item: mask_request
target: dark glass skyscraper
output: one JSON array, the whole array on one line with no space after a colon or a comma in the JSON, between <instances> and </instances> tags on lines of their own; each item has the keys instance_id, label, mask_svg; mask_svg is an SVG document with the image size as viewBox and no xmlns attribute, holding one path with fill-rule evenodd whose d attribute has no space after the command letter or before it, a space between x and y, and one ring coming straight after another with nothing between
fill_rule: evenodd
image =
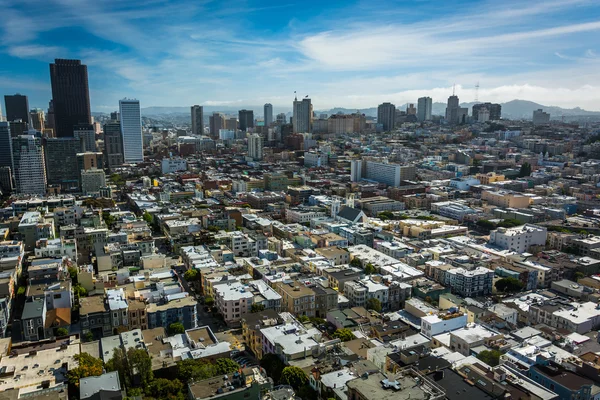
<instances>
[{"instance_id":1,"label":"dark glass skyscraper","mask_svg":"<svg viewBox=\"0 0 600 400\"><path fill-rule=\"evenodd\" d=\"M10 127L10 122L0 122L0 167L8 167L13 168L12 142Z\"/></svg>"},{"instance_id":2,"label":"dark glass skyscraper","mask_svg":"<svg viewBox=\"0 0 600 400\"><path fill-rule=\"evenodd\" d=\"M29 109L28 100L27 96L16 93L15 95L5 95L6 120L10 122L20 120L26 123L29 121Z\"/></svg>"},{"instance_id":3,"label":"dark glass skyscraper","mask_svg":"<svg viewBox=\"0 0 600 400\"><path fill-rule=\"evenodd\" d=\"M81 60L56 59L54 64L50 64L50 74L52 89L52 97L54 113L55 137L74 137L74 127L79 124L91 124L91 113L88 82L87 66L81 64Z\"/></svg>"},{"instance_id":4,"label":"dark glass skyscraper","mask_svg":"<svg viewBox=\"0 0 600 400\"><path fill-rule=\"evenodd\" d=\"M244 109L238 111L238 115L240 130L245 131L250 128L254 128L254 117L253 110L248 110Z\"/></svg>"},{"instance_id":5,"label":"dark glass skyscraper","mask_svg":"<svg viewBox=\"0 0 600 400\"><path fill-rule=\"evenodd\" d=\"M81 152L81 144L78 138L70 138L65 137L61 138L47 138L45 141L45 154L47 177L47 181L49 185L60 185L63 190L69 190L78 187L79 181L79 175L77 154Z\"/></svg>"}]
</instances>

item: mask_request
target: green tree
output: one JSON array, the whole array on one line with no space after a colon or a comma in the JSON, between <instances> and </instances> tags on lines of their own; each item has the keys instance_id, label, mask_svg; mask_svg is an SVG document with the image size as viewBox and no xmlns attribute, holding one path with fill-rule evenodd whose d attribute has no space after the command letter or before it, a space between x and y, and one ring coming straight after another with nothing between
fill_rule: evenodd
<instances>
[{"instance_id":1,"label":"green tree","mask_svg":"<svg viewBox=\"0 0 600 400\"><path fill-rule=\"evenodd\" d=\"M83 352L74 356L75 361L77 361L79 365L75 368L71 368L67 373L68 382L76 387L79 387L79 383L81 378L93 376L98 376L102 375L103 371L103 362L99 359L90 355L89 353Z\"/></svg>"},{"instance_id":2,"label":"green tree","mask_svg":"<svg viewBox=\"0 0 600 400\"><path fill-rule=\"evenodd\" d=\"M127 363L126 354L124 350L120 347L114 349L112 358L106 363L106 371L111 372L115 371L118 372L119 380L125 388L129 388L131 385L131 381Z\"/></svg>"},{"instance_id":3,"label":"green tree","mask_svg":"<svg viewBox=\"0 0 600 400\"><path fill-rule=\"evenodd\" d=\"M520 291L524 287L523 283L519 280L515 278L511 277L506 277L508 278L503 278L497 281L495 284L496 289L501 292L510 293L514 293Z\"/></svg>"},{"instance_id":4,"label":"green tree","mask_svg":"<svg viewBox=\"0 0 600 400\"><path fill-rule=\"evenodd\" d=\"M496 350L485 350L480 352L477 356L477 358L492 367L497 366L499 363L500 356L503 354L500 351Z\"/></svg>"},{"instance_id":5,"label":"green tree","mask_svg":"<svg viewBox=\"0 0 600 400\"><path fill-rule=\"evenodd\" d=\"M253 303L251 307L251 313L255 313L260 312L265 310L265 306L263 304L259 303Z\"/></svg>"},{"instance_id":6,"label":"green tree","mask_svg":"<svg viewBox=\"0 0 600 400\"><path fill-rule=\"evenodd\" d=\"M485 229L492 230L496 228L496 224L488 220L483 219L477 221L476 225Z\"/></svg>"},{"instance_id":7,"label":"green tree","mask_svg":"<svg viewBox=\"0 0 600 400\"><path fill-rule=\"evenodd\" d=\"M364 269L365 274L368 275L374 274L376 271L376 269L373 264L369 263L367 263Z\"/></svg>"},{"instance_id":8,"label":"green tree","mask_svg":"<svg viewBox=\"0 0 600 400\"><path fill-rule=\"evenodd\" d=\"M56 336L60 337L65 336L67 336L69 333L68 329L61 327L56 330Z\"/></svg>"},{"instance_id":9,"label":"green tree","mask_svg":"<svg viewBox=\"0 0 600 400\"><path fill-rule=\"evenodd\" d=\"M379 213L378 212L377 217L380 219L384 221L386 220L390 220L394 219L394 215L392 212L388 211L384 211Z\"/></svg>"},{"instance_id":10,"label":"green tree","mask_svg":"<svg viewBox=\"0 0 600 400\"><path fill-rule=\"evenodd\" d=\"M312 324L316 326L326 324L327 322L325 319L317 317L311 317L309 319Z\"/></svg>"},{"instance_id":11,"label":"green tree","mask_svg":"<svg viewBox=\"0 0 600 400\"><path fill-rule=\"evenodd\" d=\"M136 349L130 348L127 353L127 360L129 368L129 372L133 375L134 374L139 375L141 387L146 387L152 381L153 377L152 364L151 359L147 350L143 349Z\"/></svg>"},{"instance_id":12,"label":"green tree","mask_svg":"<svg viewBox=\"0 0 600 400\"><path fill-rule=\"evenodd\" d=\"M584 278L585 276L585 274L579 271L577 271L576 273L575 271L574 278L576 282L580 279Z\"/></svg>"},{"instance_id":13,"label":"green tree","mask_svg":"<svg viewBox=\"0 0 600 400\"><path fill-rule=\"evenodd\" d=\"M177 377L184 382L188 382L192 380L201 380L208 379L216 375L217 375L217 370L215 365L205 360L188 359L177 362Z\"/></svg>"},{"instance_id":14,"label":"green tree","mask_svg":"<svg viewBox=\"0 0 600 400\"><path fill-rule=\"evenodd\" d=\"M76 296L80 298L83 297L87 297L88 293L86 289L80 284L77 284L73 286L73 291Z\"/></svg>"},{"instance_id":15,"label":"green tree","mask_svg":"<svg viewBox=\"0 0 600 400\"><path fill-rule=\"evenodd\" d=\"M305 315L302 315L297 317L298 321L300 321L302 323L306 323L310 322L310 318L309 317Z\"/></svg>"},{"instance_id":16,"label":"green tree","mask_svg":"<svg viewBox=\"0 0 600 400\"><path fill-rule=\"evenodd\" d=\"M498 223L497 226L500 227L509 228L522 225L524 224L520 221L515 219L504 219L504 220Z\"/></svg>"},{"instance_id":17,"label":"green tree","mask_svg":"<svg viewBox=\"0 0 600 400\"><path fill-rule=\"evenodd\" d=\"M182 382L178 379L172 379L159 378L152 381L148 386L146 392L149 395L157 399L179 400L183 400L185 397L182 392L184 387Z\"/></svg>"},{"instance_id":18,"label":"green tree","mask_svg":"<svg viewBox=\"0 0 600 400\"><path fill-rule=\"evenodd\" d=\"M527 177L531 175L531 171L532 171L531 165L527 162L525 162L521 165L518 177Z\"/></svg>"},{"instance_id":19,"label":"green tree","mask_svg":"<svg viewBox=\"0 0 600 400\"><path fill-rule=\"evenodd\" d=\"M362 264L361 260L355 257L350 261L350 266L357 268L362 268Z\"/></svg>"},{"instance_id":20,"label":"green tree","mask_svg":"<svg viewBox=\"0 0 600 400\"><path fill-rule=\"evenodd\" d=\"M373 310L377 312L381 312L382 308L382 304L381 303L378 299L374 298L371 298L366 301L366 305L368 310Z\"/></svg>"},{"instance_id":21,"label":"green tree","mask_svg":"<svg viewBox=\"0 0 600 400\"><path fill-rule=\"evenodd\" d=\"M143 215L143 218L145 222L149 225L152 225L153 221L153 216L147 211L145 211Z\"/></svg>"},{"instance_id":22,"label":"green tree","mask_svg":"<svg viewBox=\"0 0 600 400\"><path fill-rule=\"evenodd\" d=\"M176 323L171 323L168 327L168 332L172 337L172 335L181 334L185 333L185 328L183 324L179 322L174 322Z\"/></svg>"},{"instance_id":23,"label":"green tree","mask_svg":"<svg viewBox=\"0 0 600 400\"><path fill-rule=\"evenodd\" d=\"M272 353L266 353L262 358L259 363L260 366L265 369L267 375L273 379L275 383L279 383L281 379L282 372L285 367L285 365L282 361L276 354Z\"/></svg>"},{"instance_id":24,"label":"green tree","mask_svg":"<svg viewBox=\"0 0 600 400\"><path fill-rule=\"evenodd\" d=\"M210 296L206 296L204 300L204 304L209 307L212 307L214 304L214 299Z\"/></svg>"},{"instance_id":25,"label":"green tree","mask_svg":"<svg viewBox=\"0 0 600 400\"><path fill-rule=\"evenodd\" d=\"M78 271L77 267L71 266L73 267L68 267L68 272L71 279L74 284L78 283L77 282L77 279Z\"/></svg>"},{"instance_id":26,"label":"green tree","mask_svg":"<svg viewBox=\"0 0 600 400\"><path fill-rule=\"evenodd\" d=\"M308 378L302 369L298 367L294 366L288 366L283 369L281 376L281 384L285 385L289 385L296 390L300 388L308 382Z\"/></svg>"},{"instance_id":27,"label":"green tree","mask_svg":"<svg viewBox=\"0 0 600 400\"><path fill-rule=\"evenodd\" d=\"M195 282L199 280L200 278L200 276L199 271L193 268L186 271L185 271L184 275L184 279L188 282Z\"/></svg>"},{"instance_id":28,"label":"green tree","mask_svg":"<svg viewBox=\"0 0 600 400\"><path fill-rule=\"evenodd\" d=\"M235 372L239 370L240 366L239 364L231 359L227 358L220 358L216 360L215 364L216 370L218 375L230 374Z\"/></svg>"},{"instance_id":29,"label":"green tree","mask_svg":"<svg viewBox=\"0 0 600 400\"><path fill-rule=\"evenodd\" d=\"M355 337L350 329L344 328L340 328L342 329L337 329L332 336L335 338L339 339L344 342L349 341L354 339Z\"/></svg>"},{"instance_id":30,"label":"green tree","mask_svg":"<svg viewBox=\"0 0 600 400\"><path fill-rule=\"evenodd\" d=\"M102 215L102 217L108 229L112 229L115 226L116 222L114 218L110 213L111 212L104 212Z\"/></svg>"},{"instance_id":31,"label":"green tree","mask_svg":"<svg viewBox=\"0 0 600 400\"><path fill-rule=\"evenodd\" d=\"M25 295L26 291L26 288L23 286L19 286L17 290L17 296L21 296Z\"/></svg>"},{"instance_id":32,"label":"green tree","mask_svg":"<svg viewBox=\"0 0 600 400\"><path fill-rule=\"evenodd\" d=\"M84 340L85 342L89 342L93 340L93 334L91 332L87 332L84 336Z\"/></svg>"}]
</instances>

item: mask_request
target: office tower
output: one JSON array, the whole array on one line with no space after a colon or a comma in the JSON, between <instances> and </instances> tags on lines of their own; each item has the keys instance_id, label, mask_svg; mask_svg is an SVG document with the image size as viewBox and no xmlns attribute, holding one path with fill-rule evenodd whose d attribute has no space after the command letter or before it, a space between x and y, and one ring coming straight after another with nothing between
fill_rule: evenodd
<instances>
[{"instance_id":1,"label":"office tower","mask_svg":"<svg viewBox=\"0 0 600 400\"><path fill-rule=\"evenodd\" d=\"M103 129L104 133L104 150L106 165L109 170L114 170L115 168L123 165L123 145L120 122L114 120L105 124Z\"/></svg>"},{"instance_id":2,"label":"office tower","mask_svg":"<svg viewBox=\"0 0 600 400\"><path fill-rule=\"evenodd\" d=\"M430 121L432 118L432 97L422 97L418 99L417 108L417 116L419 121Z\"/></svg>"},{"instance_id":3,"label":"office tower","mask_svg":"<svg viewBox=\"0 0 600 400\"><path fill-rule=\"evenodd\" d=\"M539 109L533 111L533 124L536 125L542 125L549 124L550 120L550 114L545 112L541 109Z\"/></svg>"},{"instance_id":4,"label":"office tower","mask_svg":"<svg viewBox=\"0 0 600 400\"><path fill-rule=\"evenodd\" d=\"M472 110L472 116L474 121L485 122L480 120L479 115L479 110L487 109L489 113L489 120L497 120L501 119L501 104L492 103L486 102L488 103L481 103L473 105Z\"/></svg>"},{"instance_id":5,"label":"office tower","mask_svg":"<svg viewBox=\"0 0 600 400\"><path fill-rule=\"evenodd\" d=\"M47 138L44 144L46 167L47 183L50 185L59 185L65 191L77 189L79 185L79 174L77 158L77 154L81 152L81 148L80 139L73 137L63 137L59 138Z\"/></svg>"},{"instance_id":6,"label":"office tower","mask_svg":"<svg viewBox=\"0 0 600 400\"><path fill-rule=\"evenodd\" d=\"M308 133L312 132L312 106L310 98L305 98L300 101L296 98L293 103L293 112L292 121L293 129L294 133Z\"/></svg>"},{"instance_id":7,"label":"office tower","mask_svg":"<svg viewBox=\"0 0 600 400\"><path fill-rule=\"evenodd\" d=\"M191 115L192 135L204 135L204 127L203 123L204 119L203 112L203 107L198 105L191 106Z\"/></svg>"},{"instance_id":8,"label":"office tower","mask_svg":"<svg viewBox=\"0 0 600 400\"><path fill-rule=\"evenodd\" d=\"M361 160L351 160L351 182L359 182L362 178L363 161Z\"/></svg>"},{"instance_id":9,"label":"office tower","mask_svg":"<svg viewBox=\"0 0 600 400\"><path fill-rule=\"evenodd\" d=\"M397 164L392 164L380 162L372 161L366 161L364 169L364 177L367 179L386 184L389 186L399 186L401 181L401 166Z\"/></svg>"},{"instance_id":10,"label":"office tower","mask_svg":"<svg viewBox=\"0 0 600 400\"><path fill-rule=\"evenodd\" d=\"M277 114L276 119L277 124L279 125L283 125L287 123L287 118L285 113L279 113L281 114Z\"/></svg>"},{"instance_id":11,"label":"office tower","mask_svg":"<svg viewBox=\"0 0 600 400\"><path fill-rule=\"evenodd\" d=\"M237 130L238 126L238 122L236 117L230 117L232 118L228 118L225 122L225 129L230 130L235 132Z\"/></svg>"},{"instance_id":12,"label":"office tower","mask_svg":"<svg viewBox=\"0 0 600 400\"><path fill-rule=\"evenodd\" d=\"M407 107L406 111L406 115L416 115L417 111L413 103L410 103Z\"/></svg>"},{"instance_id":13,"label":"office tower","mask_svg":"<svg viewBox=\"0 0 600 400\"><path fill-rule=\"evenodd\" d=\"M46 183L47 185L44 155L41 139L32 135L22 135L12 139L13 157L13 171L16 184L16 190L18 194L46 195Z\"/></svg>"},{"instance_id":14,"label":"office tower","mask_svg":"<svg viewBox=\"0 0 600 400\"><path fill-rule=\"evenodd\" d=\"M28 129L27 125L28 125L26 121L16 120L17 121L10 122L10 128L12 137L14 137L28 134Z\"/></svg>"},{"instance_id":15,"label":"office tower","mask_svg":"<svg viewBox=\"0 0 600 400\"><path fill-rule=\"evenodd\" d=\"M377 123L382 125L384 132L389 132L395 128L396 110L395 105L387 102L379 105L377 115Z\"/></svg>"},{"instance_id":16,"label":"office tower","mask_svg":"<svg viewBox=\"0 0 600 400\"><path fill-rule=\"evenodd\" d=\"M13 185L12 168L7 166L3 166L5 167L0 167L0 189L3 193L4 194L9 193L13 191Z\"/></svg>"},{"instance_id":17,"label":"office tower","mask_svg":"<svg viewBox=\"0 0 600 400\"><path fill-rule=\"evenodd\" d=\"M240 130L245 131L246 131L251 128L254 128L254 117L253 110L248 110L244 109L238 111L238 115Z\"/></svg>"},{"instance_id":18,"label":"office tower","mask_svg":"<svg viewBox=\"0 0 600 400\"><path fill-rule=\"evenodd\" d=\"M55 132L56 134L55 128L54 107L53 102L54 101L50 100L45 122L45 129L49 129L52 130L52 134L48 136L52 137L56 137Z\"/></svg>"},{"instance_id":19,"label":"office tower","mask_svg":"<svg viewBox=\"0 0 600 400\"><path fill-rule=\"evenodd\" d=\"M221 129L225 129L225 117L220 113L215 112L210 116L209 117L209 129L210 137L214 139L218 138L219 132Z\"/></svg>"},{"instance_id":20,"label":"office tower","mask_svg":"<svg viewBox=\"0 0 600 400\"><path fill-rule=\"evenodd\" d=\"M266 103L264 106L264 125L267 127L271 125L273 121L273 107L270 103Z\"/></svg>"},{"instance_id":21,"label":"office tower","mask_svg":"<svg viewBox=\"0 0 600 400\"><path fill-rule=\"evenodd\" d=\"M55 137L72 137L74 127L79 124L92 124L88 82L87 66L81 64L81 60L56 59L54 64L50 64L50 73L54 113Z\"/></svg>"},{"instance_id":22,"label":"office tower","mask_svg":"<svg viewBox=\"0 0 600 400\"><path fill-rule=\"evenodd\" d=\"M0 122L4 122L4 117L2 112L2 108L0 105Z\"/></svg>"},{"instance_id":23,"label":"office tower","mask_svg":"<svg viewBox=\"0 0 600 400\"><path fill-rule=\"evenodd\" d=\"M468 112L468 108L464 108L460 107L459 100L458 96L452 94L448 99L445 118L447 123L454 125L459 124L463 124L467 122Z\"/></svg>"},{"instance_id":24,"label":"office tower","mask_svg":"<svg viewBox=\"0 0 600 400\"><path fill-rule=\"evenodd\" d=\"M84 195L99 194L101 188L106 187L106 178L105 174L102 169L92 169L81 171L81 189Z\"/></svg>"},{"instance_id":25,"label":"office tower","mask_svg":"<svg viewBox=\"0 0 600 400\"><path fill-rule=\"evenodd\" d=\"M263 156L263 139L261 135L257 134L253 134L248 137L248 156L254 160L254 161L258 161L262 160Z\"/></svg>"},{"instance_id":26,"label":"office tower","mask_svg":"<svg viewBox=\"0 0 600 400\"><path fill-rule=\"evenodd\" d=\"M77 154L77 158L78 168L79 171L92 169L95 168L102 169L104 165L104 154L100 152L82 152Z\"/></svg>"},{"instance_id":27,"label":"office tower","mask_svg":"<svg viewBox=\"0 0 600 400\"><path fill-rule=\"evenodd\" d=\"M16 93L15 95L4 95L5 102L6 118L8 122L18 121L19 120L28 123L29 119L29 107L28 100L27 96Z\"/></svg>"},{"instance_id":28,"label":"office tower","mask_svg":"<svg viewBox=\"0 0 600 400\"><path fill-rule=\"evenodd\" d=\"M0 122L0 167L8 167L13 168L13 160L12 143L11 126L10 122Z\"/></svg>"},{"instance_id":29,"label":"office tower","mask_svg":"<svg viewBox=\"0 0 600 400\"><path fill-rule=\"evenodd\" d=\"M121 131L123 146L124 163L140 163L144 161L143 150L143 141L140 104L138 100L132 99L124 99L119 101L119 107Z\"/></svg>"},{"instance_id":30,"label":"office tower","mask_svg":"<svg viewBox=\"0 0 600 400\"><path fill-rule=\"evenodd\" d=\"M110 119L113 121L118 121L120 120L120 116L118 111L115 111L110 113Z\"/></svg>"},{"instance_id":31,"label":"office tower","mask_svg":"<svg viewBox=\"0 0 600 400\"><path fill-rule=\"evenodd\" d=\"M43 133L45 129L44 115L44 111L41 109L34 109L30 111L29 115L29 119L31 127L31 128L36 129L35 130Z\"/></svg>"},{"instance_id":32,"label":"office tower","mask_svg":"<svg viewBox=\"0 0 600 400\"><path fill-rule=\"evenodd\" d=\"M97 150L96 143L96 136L94 126L90 124L80 124L74 127L74 132L73 136L79 139L81 143L81 152L94 152Z\"/></svg>"}]
</instances>

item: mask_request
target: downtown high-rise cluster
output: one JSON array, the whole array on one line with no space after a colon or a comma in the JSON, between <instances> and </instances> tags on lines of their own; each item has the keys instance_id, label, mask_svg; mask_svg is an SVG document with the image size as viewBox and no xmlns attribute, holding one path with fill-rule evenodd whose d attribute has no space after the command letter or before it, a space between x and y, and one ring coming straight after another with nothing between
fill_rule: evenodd
<instances>
[{"instance_id":1,"label":"downtown high-rise cluster","mask_svg":"<svg viewBox=\"0 0 600 400\"><path fill-rule=\"evenodd\" d=\"M103 170L105 166L112 168L126 164L143 162L143 142L140 104L138 100L124 99L119 101L119 112L111 114L111 118L102 129L92 116L89 91L87 66L79 60L57 59L49 67L52 96L46 113L39 109L30 110L27 96L21 94L5 95L6 121L0 123L0 188L5 192L14 191L22 195L71 192L97 193L106 186ZM104 131L104 152L97 149L97 138Z\"/></svg>"}]
</instances>

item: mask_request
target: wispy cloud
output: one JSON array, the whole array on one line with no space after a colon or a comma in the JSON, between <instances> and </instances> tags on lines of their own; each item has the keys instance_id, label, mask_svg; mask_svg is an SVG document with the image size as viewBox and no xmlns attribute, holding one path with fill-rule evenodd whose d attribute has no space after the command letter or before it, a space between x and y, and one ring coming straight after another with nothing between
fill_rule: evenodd
<instances>
[{"instance_id":1,"label":"wispy cloud","mask_svg":"<svg viewBox=\"0 0 600 400\"><path fill-rule=\"evenodd\" d=\"M362 107L375 105L381 101L414 102L418 96L428 94L438 101L445 101L452 85L459 84L461 100L473 100L475 82L481 82L480 99L504 101L517 97L561 105L577 104L600 110L600 99L595 93L600 81L600 60L597 54L600 6L596 0L551 0L539 2L480 0L459 7L454 1L409 3L380 0L356 0L349 2L288 1L274 4L253 0L234 0L227 2L184 0L169 2L158 0L131 0L124 2L109 0L0 0L4 18L0 28L0 64L17 73L24 62L40 71L33 81L40 82L47 78L47 62L56 57L81 58L89 67L93 103L105 107L124 96L138 97L146 105L181 105L201 103L216 105L247 105L268 101L276 105L289 105L294 89L310 94L317 109L335 106ZM49 88L42 90L37 84L28 86L40 104L46 104Z\"/></svg>"}]
</instances>

